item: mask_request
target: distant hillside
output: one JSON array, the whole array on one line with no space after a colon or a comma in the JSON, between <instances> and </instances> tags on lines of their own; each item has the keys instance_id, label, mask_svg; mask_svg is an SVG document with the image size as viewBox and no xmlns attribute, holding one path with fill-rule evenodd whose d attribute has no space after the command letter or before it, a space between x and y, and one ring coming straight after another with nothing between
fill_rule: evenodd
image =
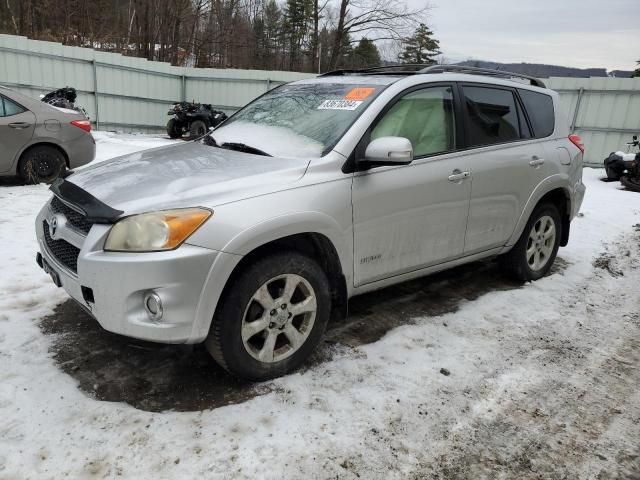
<instances>
[{"instance_id":1,"label":"distant hillside","mask_svg":"<svg viewBox=\"0 0 640 480\"><path fill-rule=\"evenodd\" d=\"M503 70L544 78L552 76L584 78L593 77L608 77L606 68L588 68L584 69L552 65L525 63L506 63L472 60L458 63L460 65ZM617 70L609 74L618 77L630 77L633 72Z\"/></svg>"}]
</instances>

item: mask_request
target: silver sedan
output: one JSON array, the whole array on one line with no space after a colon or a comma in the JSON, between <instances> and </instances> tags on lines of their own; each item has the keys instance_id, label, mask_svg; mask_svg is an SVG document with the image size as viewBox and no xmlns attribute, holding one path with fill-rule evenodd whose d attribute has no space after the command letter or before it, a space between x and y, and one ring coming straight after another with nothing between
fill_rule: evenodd
<instances>
[{"instance_id":1,"label":"silver sedan","mask_svg":"<svg viewBox=\"0 0 640 480\"><path fill-rule=\"evenodd\" d=\"M0 86L0 176L12 176L19 175L26 183L50 183L68 168L71 169L91 162L95 156L95 142L91 134L91 123L82 113L71 110L59 109L35 99L28 97L8 88Z\"/></svg>"}]
</instances>

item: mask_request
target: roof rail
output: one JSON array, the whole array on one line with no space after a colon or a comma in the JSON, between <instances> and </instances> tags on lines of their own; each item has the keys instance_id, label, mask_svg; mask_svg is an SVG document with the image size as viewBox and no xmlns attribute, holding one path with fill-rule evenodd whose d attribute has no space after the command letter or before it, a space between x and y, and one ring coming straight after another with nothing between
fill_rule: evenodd
<instances>
[{"instance_id":1,"label":"roof rail","mask_svg":"<svg viewBox=\"0 0 640 480\"><path fill-rule=\"evenodd\" d=\"M319 77L347 75L352 74L367 74L390 75L404 75L417 73L421 70L427 68L430 64L403 64L399 65L382 66L360 69L342 69L331 71L318 75Z\"/></svg>"},{"instance_id":2,"label":"roof rail","mask_svg":"<svg viewBox=\"0 0 640 480\"><path fill-rule=\"evenodd\" d=\"M460 73L467 74L491 76L510 79L513 78L521 78L529 81L531 85L546 89L546 85L540 80L534 77L523 74L499 70L482 68L459 65L433 65L422 69L415 73L425 74L438 73Z\"/></svg>"},{"instance_id":3,"label":"roof rail","mask_svg":"<svg viewBox=\"0 0 640 480\"><path fill-rule=\"evenodd\" d=\"M518 78L529 81L531 85L546 89L545 83L534 77L523 74L499 70L482 68L459 65L439 65L417 64L403 64L401 65L395 65L375 67L362 69L344 69L327 72L319 75L319 77L338 76L349 75L353 74L360 75L407 75L422 74L445 73L458 73L490 76L509 79Z\"/></svg>"}]
</instances>

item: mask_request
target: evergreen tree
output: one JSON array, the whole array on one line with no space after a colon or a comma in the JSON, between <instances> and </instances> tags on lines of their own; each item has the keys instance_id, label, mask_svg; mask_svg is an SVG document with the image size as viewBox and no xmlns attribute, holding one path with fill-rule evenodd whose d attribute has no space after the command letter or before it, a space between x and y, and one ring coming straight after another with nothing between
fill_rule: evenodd
<instances>
[{"instance_id":1,"label":"evergreen tree","mask_svg":"<svg viewBox=\"0 0 640 480\"><path fill-rule=\"evenodd\" d=\"M435 57L441 53L438 40L433 37L433 33L425 24L421 23L412 36L403 39L403 43L404 49L399 56L400 60L406 63L429 64L435 63Z\"/></svg>"},{"instance_id":2,"label":"evergreen tree","mask_svg":"<svg viewBox=\"0 0 640 480\"><path fill-rule=\"evenodd\" d=\"M639 59L636 63L638 64L638 68L636 68L636 69L632 75L632 77L636 77L640 78L640 61Z\"/></svg>"},{"instance_id":3,"label":"evergreen tree","mask_svg":"<svg viewBox=\"0 0 640 480\"><path fill-rule=\"evenodd\" d=\"M376 67L381 65L381 58L378 50L375 44L364 36L359 42L356 48L354 48L351 55L352 59L351 63L353 68L357 68Z\"/></svg>"}]
</instances>

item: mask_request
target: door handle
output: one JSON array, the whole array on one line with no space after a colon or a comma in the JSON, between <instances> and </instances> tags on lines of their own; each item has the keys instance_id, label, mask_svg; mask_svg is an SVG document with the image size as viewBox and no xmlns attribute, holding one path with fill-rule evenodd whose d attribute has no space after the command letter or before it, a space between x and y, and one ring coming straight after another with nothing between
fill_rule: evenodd
<instances>
[{"instance_id":1,"label":"door handle","mask_svg":"<svg viewBox=\"0 0 640 480\"><path fill-rule=\"evenodd\" d=\"M16 129L22 129L27 128L31 125L29 123L25 122L16 122L12 123L10 123L7 125L11 128Z\"/></svg>"},{"instance_id":2,"label":"door handle","mask_svg":"<svg viewBox=\"0 0 640 480\"><path fill-rule=\"evenodd\" d=\"M533 156L531 161L529 163L530 166L536 168L537 168L545 163L545 160L536 156Z\"/></svg>"},{"instance_id":3,"label":"door handle","mask_svg":"<svg viewBox=\"0 0 640 480\"><path fill-rule=\"evenodd\" d=\"M452 174L448 176L448 180L451 182L458 182L470 177L471 173L467 171L463 172L457 169L455 169L452 173Z\"/></svg>"}]
</instances>

